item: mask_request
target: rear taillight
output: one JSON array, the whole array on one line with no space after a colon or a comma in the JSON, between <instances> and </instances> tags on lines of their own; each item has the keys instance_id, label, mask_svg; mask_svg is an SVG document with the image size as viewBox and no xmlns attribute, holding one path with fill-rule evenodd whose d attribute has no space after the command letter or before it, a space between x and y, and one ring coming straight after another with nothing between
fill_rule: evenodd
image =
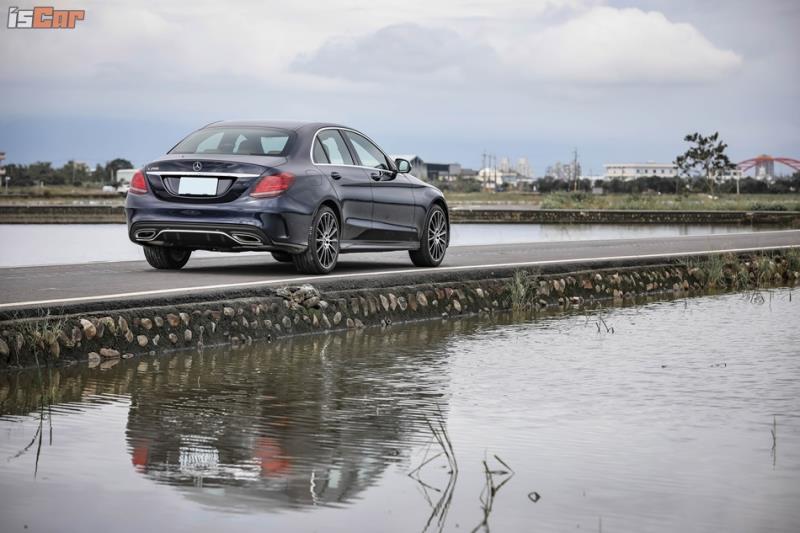
<instances>
[{"instance_id":1,"label":"rear taillight","mask_svg":"<svg viewBox=\"0 0 800 533\"><path fill-rule=\"evenodd\" d=\"M137 170L133 176L130 183L129 192L136 194L145 194L148 190L147 181L144 174L141 170Z\"/></svg>"},{"instance_id":2,"label":"rear taillight","mask_svg":"<svg viewBox=\"0 0 800 533\"><path fill-rule=\"evenodd\" d=\"M274 197L279 195L286 191L293 183L295 179L295 175L285 172L276 174L263 176L252 190L250 196L257 198L261 198Z\"/></svg>"}]
</instances>

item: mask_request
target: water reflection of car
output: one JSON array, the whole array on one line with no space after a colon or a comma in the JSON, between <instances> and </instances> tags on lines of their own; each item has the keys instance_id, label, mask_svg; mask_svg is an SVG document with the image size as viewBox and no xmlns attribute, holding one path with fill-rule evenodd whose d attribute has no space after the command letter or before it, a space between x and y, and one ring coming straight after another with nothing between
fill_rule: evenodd
<instances>
[{"instance_id":1,"label":"water reflection of car","mask_svg":"<svg viewBox=\"0 0 800 533\"><path fill-rule=\"evenodd\" d=\"M149 479L175 487L192 500L228 508L257 509L346 503L378 480L388 465L400 461L410 442L428 442L426 413L437 412L447 373L438 369L442 359L428 360L415 356L415 361L435 370L420 375L415 364L413 369L397 365L379 354L392 346L414 346L421 341L428 348L436 331L422 328L397 335L389 333L378 342L368 336L332 337L343 344L328 348L327 360L313 355L327 350L321 343L294 356L290 345L276 354L277 344L240 351L229 358L220 355L174 356L168 369L162 366L154 376L137 378L137 386L132 390L126 437L133 467ZM338 353L356 354L369 353L368 361L358 366L353 360L335 362ZM213 492L197 489L213 487Z\"/></svg>"},{"instance_id":2,"label":"water reflection of car","mask_svg":"<svg viewBox=\"0 0 800 533\"><path fill-rule=\"evenodd\" d=\"M142 246L149 265L161 269L182 269L194 250L231 251L269 251L279 262L291 262L303 273L324 274L333 271L340 253L407 250L414 265L434 268L442 262L449 244L449 222L446 203L440 190L412 176L409 161L389 158L372 140L359 131L330 123L244 122L215 122L188 135L163 157L142 167L132 178L126 204L130 240Z\"/></svg>"}]
</instances>

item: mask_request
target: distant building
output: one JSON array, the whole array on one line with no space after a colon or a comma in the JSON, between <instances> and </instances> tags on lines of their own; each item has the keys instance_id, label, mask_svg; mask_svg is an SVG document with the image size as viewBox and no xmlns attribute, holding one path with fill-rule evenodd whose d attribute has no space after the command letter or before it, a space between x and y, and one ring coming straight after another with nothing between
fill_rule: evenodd
<instances>
[{"instance_id":1,"label":"distant building","mask_svg":"<svg viewBox=\"0 0 800 533\"><path fill-rule=\"evenodd\" d=\"M738 169L731 169L723 173L715 175L715 181L720 182L728 181L733 180L739 180L743 178L743 172Z\"/></svg>"},{"instance_id":2,"label":"distant building","mask_svg":"<svg viewBox=\"0 0 800 533\"><path fill-rule=\"evenodd\" d=\"M401 158L410 161L412 169L411 173L418 178L429 181L452 181L461 177L461 165L457 163L432 163L423 161L419 156L412 154L406 154L404 155L390 155L394 159Z\"/></svg>"},{"instance_id":3,"label":"distant building","mask_svg":"<svg viewBox=\"0 0 800 533\"><path fill-rule=\"evenodd\" d=\"M645 163L622 163L608 164L604 165L605 169L605 178L610 179L622 179L627 181L639 178L648 177L653 177L672 178L678 176L678 169L676 165L672 163L662 163L649 162Z\"/></svg>"},{"instance_id":4,"label":"distant building","mask_svg":"<svg viewBox=\"0 0 800 533\"><path fill-rule=\"evenodd\" d=\"M522 176L519 172L512 170L508 170L504 171L499 168L486 167L478 171L477 175L477 179L483 183L484 188L492 190L503 189L511 187L518 187L523 184L528 183L533 183L534 179L530 176Z\"/></svg>"},{"instance_id":5,"label":"distant building","mask_svg":"<svg viewBox=\"0 0 800 533\"><path fill-rule=\"evenodd\" d=\"M576 177L581 175L582 171L580 163L573 163L575 162L565 163L557 162L553 165L547 167L545 174L546 175L562 181L573 181Z\"/></svg>"}]
</instances>

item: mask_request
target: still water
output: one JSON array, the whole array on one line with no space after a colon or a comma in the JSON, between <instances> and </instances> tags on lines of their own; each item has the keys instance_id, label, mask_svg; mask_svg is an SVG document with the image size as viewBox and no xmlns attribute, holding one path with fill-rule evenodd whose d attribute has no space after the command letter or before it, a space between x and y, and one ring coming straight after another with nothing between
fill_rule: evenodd
<instances>
[{"instance_id":1,"label":"still water","mask_svg":"<svg viewBox=\"0 0 800 533\"><path fill-rule=\"evenodd\" d=\"M777 289L759 305L738 294L653 303L595 313L514 321L507 317L416 324L323 337L306 337L234 351L223 350L123 361L105 368L76 367L54 371L43 389L32 372L0 374L0 530L5 531L195 531L470 531L479 526L496 531L800 531L800 295ZM455 458L450 466L435 434ZM53 400L51 407L39 408L42 393Z\"/></svg>"},{"instance_id":2,"label":"still water","mask_svg":"<svg viewBox=\"0 0 800 533\"><path fill-rule=\"evenodd\" d=\"M0 249L15 251L0 255L0 267L11 267L41 265L74 264L103 261L135 261L144 260L141 247L130 242L125 224L35 225L0 225ZM451 246L528 243L533 242L662 237L732 233L775 229L761 226L754 227L731 225L549 225L525 224L453 224L452 229ZM240 256L253 253L225 254L199 251L192 257Z\"/></svg>"}]
</instances>

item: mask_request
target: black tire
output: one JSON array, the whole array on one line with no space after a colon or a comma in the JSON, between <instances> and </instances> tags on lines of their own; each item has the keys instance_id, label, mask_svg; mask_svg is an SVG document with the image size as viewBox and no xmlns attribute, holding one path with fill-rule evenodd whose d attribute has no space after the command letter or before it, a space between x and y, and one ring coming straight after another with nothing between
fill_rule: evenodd
<instances>
[{"instance_id":1,"label":"black tire","mask_svg":"<svg viewBox=\"0 0 800 533\"><path fill-rule=\"evenodd\" d=\"M326 206L322 206L315 215L308 232L308 247L303 253L291 256L295 266L299 272L306 274L327 274L335 268L339 252L339 221L332 209Z\"/></svg>"},{"instance_id":2,"label":"black tire","mask_svg":"<svg viewBox=\"0 0 800 533\"><path fill-rule=\"evenodd\" d=\"M181 269L188 261L191 255L191 250L180 248L149 246L144 246L144 254L147 261L151 266L157 269L176 270Z\"/></svg>"},{"instance_id":3,"label":"black tire","mask_svg":"<svg viewBox=\"0 0 800 533\"><path fill-rule=\"evenodd\" d=\"M414 265L418 267L435 267L441 264L445 256L446 250L449 244L449 226L445 212L439 205L434 204L428 212L420 241L420 249L409 251L409 255Z\"/></svg>"},{"instance_id":4,"label":"black tire","mask_svg":"<svg viewBox=\"0 0 800 533\"><path fill-rule=\"evenodd\" d=\"M283 263L289 263L293 262L292 255L286 252L280 251L271 252L272 257L277 261Z\"/></svg>"}]
</instances>

